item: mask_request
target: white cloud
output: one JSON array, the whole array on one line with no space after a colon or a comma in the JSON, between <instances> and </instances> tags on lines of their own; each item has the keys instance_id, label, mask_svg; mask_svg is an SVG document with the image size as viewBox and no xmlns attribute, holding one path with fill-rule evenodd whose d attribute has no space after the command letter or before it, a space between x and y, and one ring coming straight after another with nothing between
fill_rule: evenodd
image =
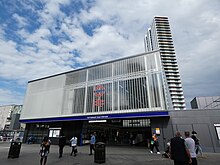
<instances>
[{"instance_id":1,"label":"white cloud","mask_svg":"<svg viewBox=\"0 0 220 165\"><path fill-rule=\"evenodd\" d=\"M15 12L12 16L17 22L19 24L17 24L20 28L26 26L28 22L27 21L24 17L21 16L16 13Z\"/></svg>"},{"instance_id":2,"label":"white cloud","mask_svg":"<svg viewBox=\"0 0 220 165\"><path fill-rule=\"evenodd\" d=\"M46 40L42 39L38 40L37 38L38 45L40 50L39 50L37 54L34 49L34 48L26 46L22 46L22 52L20 52L16 49L17 45L15 42L11 41L6 41L0 40L0 47L4 48L5 49L0 49L0 59L1 64L0 68L0 74L2 78L6 79L19 80L23 80L23 82L36 78L40 78L41 76L45 76L57 73L60 73L61 71L65 71L70 69L70 67L66 66L66 62L69 58L67 53L67 55L63 54L62 53L58 55L56 53L62 48L57 48L57 47ZM53 53L49 50L55 50L55 53Z\"/></svg>"},{"instance_id":3,"label":"white cloud","mask_svg":"<svg viewBox=\"0 0 220 165\"><path fill-rule=\"evenodd\" d=\"M91 8L86 7L80 10L80 13L73 13L71 16L60 10L60 4L65 4L69 6L74 1L68 0L46 0L42 2L42 9L35 10L36 3L30 5L22 0L24 8L29 9L35 13L39 19L30 21L15 12L13 16L19 24L20 29L17 34L22 38L25 45L20 45L13 41L5 40L5 31L1 26L0 31L0 46L5 48L0 50L0 72L1 78L18 80L24 84L28 80L69 70L77 63L88 65L122 57L137 54L144 52L144 46L143 41L145 32L150 25L155 15L165 15L169 17L182 81L184 90L187 101L198 95L219 95L220 91L219 76L220 68L219 70L220 58L219 54L220 36L220 1L216 0L212 1L204 0L173 0L165 1L161 0L155 1L135 1L131 0L123 1L118 1L114 0L108 1L99 0L93 3ZM86 35L81 24L89 24L98 20L103 24L93 29L93 36ZM41 22L40 26L32 34L21 27L31 23L34 21ZM48 39L54 35L59 36L59 42L55 44ZM68 53L74 50L78 50L79 54L73 55ZM60 25L59 29L56 30L58 18ZM84 5L88 5L89 1L82 1ZM66 41L64 34L70 38ZM4 27L8 27L5 23Z\"/></svg>"},{"instance_id":4,"label":"white cloud","mask_svg":"<svg viewBox=\"0 0 220 165\"><path fill-rule=\"evenodd\" d=\"M5 105L18 104L18 105L23 104L24 95L23 95L20 93L4 89L1 89L0 87L0 99L1 105Z\"/></svg>"}]
</instances>

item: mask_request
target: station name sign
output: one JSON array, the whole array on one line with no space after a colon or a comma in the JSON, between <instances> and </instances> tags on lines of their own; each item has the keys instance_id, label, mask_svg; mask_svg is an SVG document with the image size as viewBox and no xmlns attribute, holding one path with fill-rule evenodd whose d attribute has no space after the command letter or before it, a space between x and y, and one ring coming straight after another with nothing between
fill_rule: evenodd
<instances>
[{"instance_id":1,"label":"station name sign","mask_svg":"<svg viewBox=\"0 0 220 165\"><path fill-rule=\"evenodd\" d=\"M103 116L87 116L87 119L90 120L101 119L105 119L109 117L110 116L105 115Z\"/></svg>"}]
</instances>

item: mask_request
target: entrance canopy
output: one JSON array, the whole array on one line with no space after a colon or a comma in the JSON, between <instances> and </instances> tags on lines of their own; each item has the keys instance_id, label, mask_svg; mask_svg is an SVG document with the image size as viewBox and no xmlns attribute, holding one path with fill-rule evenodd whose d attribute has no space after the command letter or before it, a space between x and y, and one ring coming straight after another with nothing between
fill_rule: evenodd
<instances>
[{"instance_id":1,"label":"entrance canopy","mask_svg":"<svg viewBox=\"0 0 220 165\"><path fill-rule=\"evenodd\" d=\"M47 122L64 121L71 121L88 120L95 120L112 119L130 118L135 118L158 117L169 117L169 115L168 111L155 111L153 112L145 112L127 113L113 114L95 115L90 115L78 116L62 117L48 118L34 119L20 120L20 122L25 123L30 123L43 122Z\"/></svg>"}]
</instances>

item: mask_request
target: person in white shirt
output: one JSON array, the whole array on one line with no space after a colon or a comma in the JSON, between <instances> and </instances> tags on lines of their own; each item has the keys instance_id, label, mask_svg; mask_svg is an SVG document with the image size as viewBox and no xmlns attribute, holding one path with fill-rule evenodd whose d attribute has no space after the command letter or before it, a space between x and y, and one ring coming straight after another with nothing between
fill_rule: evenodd
<instances>
[{"instance_id":1,"label":"person in white shirt","mask_svg":"<svg viewBox=\"0 0 220 165\"><path fill-rule=\"evenodd\" d=\"M185 133L186 140L185 138L185 144L190 153L191 159L191 163L192 161L191 165L198 165L196 156L195 147L195 141L190 137L190 133L191 132L187 131Z\"/></svg>"},{"instance_id":2,"label":"person in white shirt","mask_svg":"<svg viewBox=\"0 0 220 165\"><path fill-rule=\"evenodd\" d=\"M76 156L77 150L77 137L73 136L71 140L70 139L72 150L70 155L72 156L73 152L75 157Z\"/></svg>"}]
</instances>

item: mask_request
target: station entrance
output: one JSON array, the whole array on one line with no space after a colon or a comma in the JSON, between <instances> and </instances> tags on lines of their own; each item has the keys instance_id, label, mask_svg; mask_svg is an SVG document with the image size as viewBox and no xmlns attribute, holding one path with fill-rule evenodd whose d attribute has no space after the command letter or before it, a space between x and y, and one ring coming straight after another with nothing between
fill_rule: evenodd
<instances>
[{"instance_id":1,"label":"station entrance","mask_svg":"<svg viewBox=\"0 0 220 165\"><path fill-rule=\"evenodd\" d=\"M131 145L140 146L149 146L149 142L151 138L152 134L151 132L150 119L110 119L106 120L98 121L84 121L83 125L82 138L84 144L88 143L89 142L91 133L96 132L97 143L98 141L103 142L107 145L123 145L127 146Z\"/></svg>"},{"instance_id":2,"label":"station entrance","mask_svg":"<svg viewBox=\"0 0 220 165\"><path fill-rule=\"evenodd\" d=\"M27 141L29 137L34 136L36 143L40 143L43 137L49 135L49 137L54 144L58 144L59 136L61 132L65 135L68 142L72 137L73 135L78 137L79 141L78 140L79 145L84 145L90 143L91 134L96 131L96 136L97 142L103 142L107 145L112 146L132 146L130 145L139 146L143 146L147 148L149 147L150 142L152 135L152 126L153 122L151 123L152 118L137 118L133 119L129 118L130 119L115 119L95 120L73 121L60 122L46 123L31 123L26 126L27 130L23 141Z\"/></svg>"}]
</instances>

